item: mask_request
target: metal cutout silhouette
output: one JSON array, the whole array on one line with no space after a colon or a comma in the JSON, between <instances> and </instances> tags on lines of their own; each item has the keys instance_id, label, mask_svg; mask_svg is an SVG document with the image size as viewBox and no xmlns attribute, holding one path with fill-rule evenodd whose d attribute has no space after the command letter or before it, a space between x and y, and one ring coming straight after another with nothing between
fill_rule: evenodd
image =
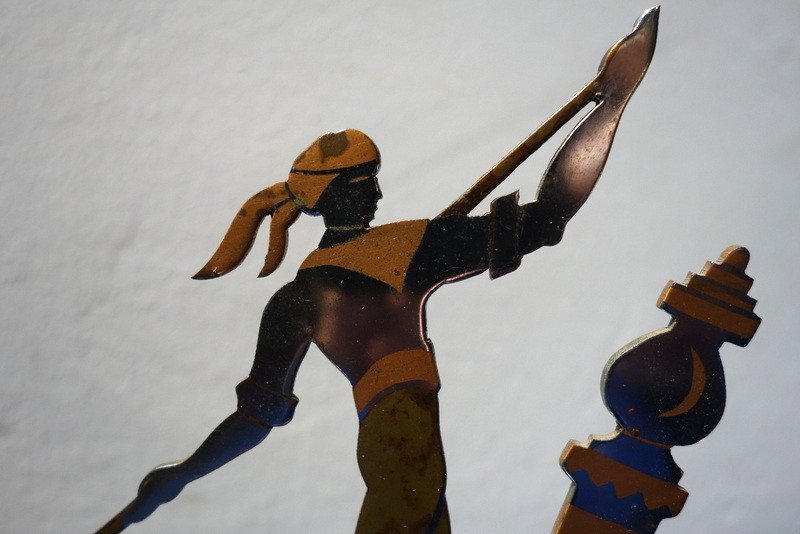
<instances>
[{"instance_id":1,"label":"metal cutout silhouette","mask_svg":"<svg viewBox=\"0 0 800 534\"><path fill-rule=\"evenodd\" d=\"M707 262L699 274L689 273L683 283L668 282L656 304L673 316L669 326L636 339L611 357L603 372L601 387L605 404L617 420L617 429L607 436L590 436L588 443L569 442L561 455L561 465L573 482L553 532L564 534L587 532L621 533L634 532L643 534L655 532L661 520L678 515L689 495L679 484L682 472L672 459L671 447L696 443L710 434L722 418L726 397L725 380L719 349L725 341L746 347L762 321L753 311L756 301L747 295L754 281L744 272L750 257L746 248L731 246L724 251L716 262Z\"/></svg>"},{"instance_id":2,"label":"metal cutout silhouette","mask_svg":"<svg viewBox=\"0 0 800 534\"><path fill-rule=\"evenodd\" d=\"M238 212L216 252L194 278L216 278L237 267L250 250L260 223L271 215L269 247L260 277L274 272L284 256L290 226L302 212L322 215L326 230L319 245L302 264L294 280L282 287L268 302L263 317L251 374L237 386L238 408L214 430L196 452L184 461L158 467L144 478L135 499L99 531L116 533L150 515L158 506L175 498L186 484L213 471L263 441L274 426L288 424L298 401L293 392L294 376L310 344L314 343L351 382L360 424L357 449L358 461L367 489L355 532L450 532L445 492L446 473L438 420L439 379L432 345L426 334L424 308L426 300L440 285L487 271L493 279L517 269L523 255L560 242L565 225L589 197L604 166L624 108L647 70L655 46L658 8L645 12L629 35L613 46L604 57L598 75L583 89L437 218L370 227L381 193L377 179L381 159L376 145L363 133L352 129L322 135L295 160L287 180L273 185L251 197ZM517 193L494 199L488 215L468 216L469 212L535 150L584 107L596 103L559 148L540 183L536 201L519 205Z\"/></svg>"}]
</instances>

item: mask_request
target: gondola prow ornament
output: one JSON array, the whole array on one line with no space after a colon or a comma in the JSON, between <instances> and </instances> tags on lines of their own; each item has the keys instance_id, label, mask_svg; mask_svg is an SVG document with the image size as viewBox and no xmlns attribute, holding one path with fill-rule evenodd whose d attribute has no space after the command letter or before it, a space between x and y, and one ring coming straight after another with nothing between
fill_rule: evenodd
<instances>
[{"instance_id":1,"label":"gondola prow ornament","mask_svg":"<svg viewBox=\"0 0 800 534\"><path fill-rule=\"evenodd\" d=\"M187 483L207 474L260 443L274 427L289 423L298 401L292 392L296 373L309 346L314 343L350 381L359 422L358 463L367 488L356 532L450 532L445 490L446 472L439 428L438 395L440 384L432 345L426 334L424 306L431 293L443 284L488 271L493 278L514 271L525 254L560 241L565 225L589 196L603 169L623 110L647 70L655 45L658 9L643 14L632 33L613 46L604 58L598 76L439 217L370 227L381 193L377 178L381 158L374 142L361 131L347 130L322 135L297 157L286 180L265 188L243 204L214 255L194 278L216 278L236 268L249 252L261 222L271 216L269 245L261 276L274 272L284 256L290 226L302 212L321 215L327 228L318 247L304 260L295 278L275 293L264 311L251 375L237 386L238 406L188 459L156 468L144 478L135 499L99 531L106 533L117 532L149 516L156 508L176 497ZM517 193L493 200L488 215L468 216L469 212L524 160L590 102L597 102L559 148L540 183L537 200L519 205Z\"/></svg>"},{"instance_id":2,"label":"gondola prow ornament","mask_svg":"<svg viewBox=\"0 0 800 534\"><path fill-rule=\"evenodd\" d=\"M725 341L746 347L762 321L753 311L757 302L748 293L754 281L745 272L750 256L746 248L732 245L724 251L716 262L707 262L699 274L689 273L683 283L668 282L656 304L672 316L669 326L633 341L610 358L603 372L601 386L604 402L617 421L617 429L609 435L591 437L587 443L569 442L561 456L561 466L574 482L553 530L558 534L593 533L654 533L662 519L677 516L689 495L678 483L682 475L670 452L673 446L691 445L708 436L721 420L726 400L725 378L719 350Z\"/></svg>"}]
</instances>

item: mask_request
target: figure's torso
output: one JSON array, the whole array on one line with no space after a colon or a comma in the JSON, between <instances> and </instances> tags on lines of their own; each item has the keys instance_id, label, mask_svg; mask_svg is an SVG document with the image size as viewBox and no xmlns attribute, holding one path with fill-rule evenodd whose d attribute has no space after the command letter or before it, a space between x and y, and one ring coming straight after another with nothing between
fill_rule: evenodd
<instances>
[{"instance_id":1,"label":"figure's torso","mask_svg":"<svg viewBox=\"0 0 800 534\"><path fill-rule=\"evenodd\" d=\"M377 361L390 354L409 349L431 349L425 337L423 306L428 292L425 288L409 287L405 280L408 270L425 232L427 221L407 221L375 228L367 233L342 243L315 250L302 265L296 281L306 286L311 306L314 310L313 341L353 384Z\"/></svg>"},{"instance_id":2,"label":"figure's torso","mask_svg":"<svg viewBox=\"0 0 800 534\"><path fill-rule=\"evenodd\" d=\"M438 389L439 381L431 345L426 337L425 300L441 284L481 272L488 264L488 217L453 216L435 220L406 221L373 228L326 231L319 248L312 252L300 268L296 278L277 292L266 306L262 320L254 364L249 377L259 386L278 391L284 396L292 394L296 373L310 343L314 342L353 384L357 406L367 407L376 396L394 388L414 384L430 389Z\"/></svg>"}]
</instances>

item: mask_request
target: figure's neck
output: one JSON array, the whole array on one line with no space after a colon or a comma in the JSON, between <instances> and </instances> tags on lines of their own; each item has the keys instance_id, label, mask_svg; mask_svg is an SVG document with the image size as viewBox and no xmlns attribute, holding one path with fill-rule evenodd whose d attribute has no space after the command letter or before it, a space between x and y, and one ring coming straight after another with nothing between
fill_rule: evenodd
<instances>
[{"instance_id":1,"label":"figure's neck","mask_svg":"<svg viewBox=\"0 0 800 534\"><path fill-rule=\"evenodd\" d=\"M319 247L323 248L338 244L349 240L364 234L370 230L370 226L357 225L359 226L345 227L332 226L327 228L320 242Z\"/></svg>"}]
</instances>

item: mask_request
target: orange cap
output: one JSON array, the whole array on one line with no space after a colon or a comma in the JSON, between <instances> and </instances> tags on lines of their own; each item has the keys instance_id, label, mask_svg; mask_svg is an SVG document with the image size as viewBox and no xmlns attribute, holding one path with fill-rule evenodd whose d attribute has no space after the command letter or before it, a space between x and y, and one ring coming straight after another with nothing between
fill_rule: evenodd
<instances>
[{"instance_id":1,"label":"orange cap","mask_svg":"<svg viewBox=\"0 0 800 534\"><path fill-rule=\"evenodd\" d=\"M312 209L327 186L342 172L356 166L375 161L378 168L380 164L380 154L374 142L365 133L352 129L323 134L300 154L294 162L287 182L289 190L298 202L307 208Z\"/></svg>"}]
</instances>

